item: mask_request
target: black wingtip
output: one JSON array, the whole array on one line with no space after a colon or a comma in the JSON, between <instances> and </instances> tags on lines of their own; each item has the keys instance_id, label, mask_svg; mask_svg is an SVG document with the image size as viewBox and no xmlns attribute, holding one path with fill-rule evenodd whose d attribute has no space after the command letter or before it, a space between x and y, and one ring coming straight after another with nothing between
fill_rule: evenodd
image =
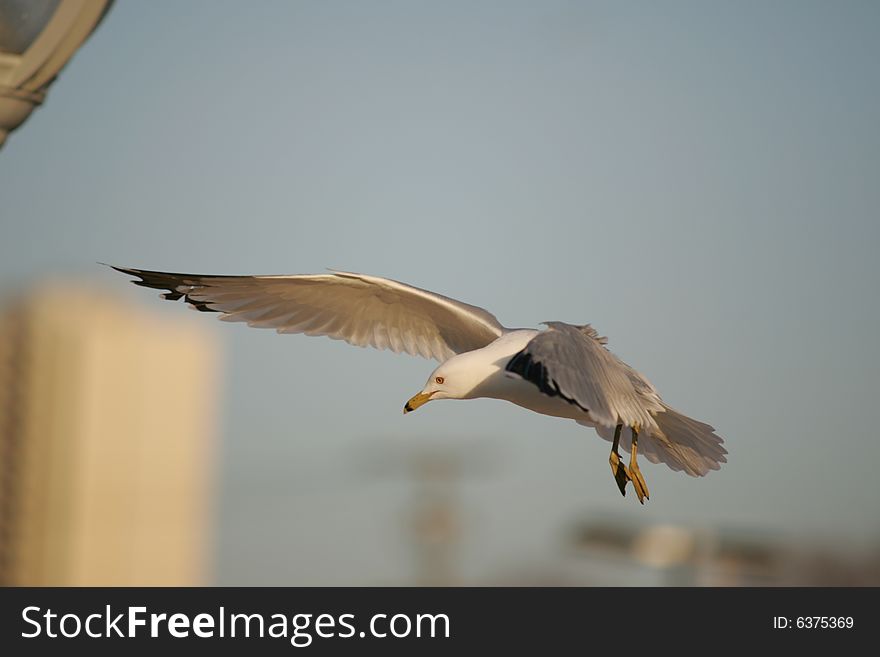
<instances>
[{"instance_id":1,"label":"black wingtip","mask_svg":"<svg viewBox=\"0 0 880 657\"><path fill-rule=\"evenodd\" d=\"M131 280L136 285L157 289L167 289L171 292L175 291L163 284L158 285L153 281L148 280L150 275L157 273L139 269L124 267L102 263L98 263L109 267L114 270L129 276L135 277L140 280Z\"/></svg>"},{"instance_id":2,"label":"black wingtip","mask_svg":"<svg viewBox=\"0 0 880 657\"><path fill-rule=\"evenodd\" d=\"M209 306L211 301L193 299L189 294L193 287L199 284L198 276L122 267L106 264L111 268L124 274L136 277L131 282L136 285L162 291L161 298L171 301L176 301L182 299L193 308L201 312L221 312Z\"/></svg>"},{"instance_id":3,"label":"black wingtip","mask_svg":"<svg viewBox=\"0 0 880 657\"><path fill-rule=\"evenodd\" d=\"M98 261L97 264L108 267L112 269L121 273L130 275L135 276L139 275L139 270L131 268L122 267L103 262Z\"/></svg>"},{"instance_id":4,"label":"black wingtip","mask_svg":"<svg viewBox=\"0 0 880 657\"><path fill-rule=\"evenodd\" d=\"M534 358L528 351L528 347L516 353L507 363L505 370L519 376L535 385L542 393L550 397L559 397L571 404L577 406L586 412L590 412L576 400L562 393L559 386L542 363Z\"/></svg>"}]
</instances>

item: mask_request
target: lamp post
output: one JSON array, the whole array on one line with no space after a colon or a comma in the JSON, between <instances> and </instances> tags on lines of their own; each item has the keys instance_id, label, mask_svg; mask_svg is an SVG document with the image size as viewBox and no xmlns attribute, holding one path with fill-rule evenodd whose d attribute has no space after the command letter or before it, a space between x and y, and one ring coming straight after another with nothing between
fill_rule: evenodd
<instances>
[{"instance_id":1,"label":"lamp post","mask_svg":"<svg viewBox=\"0 0 880 657\"><path fill-rule=\"evenodd\" d=\"M36 107L44 102L49 87L61 70L96 27L112 4L112 0L0 0L0 148L10 132L22 124Z\"/></svg>"}]
</instances>

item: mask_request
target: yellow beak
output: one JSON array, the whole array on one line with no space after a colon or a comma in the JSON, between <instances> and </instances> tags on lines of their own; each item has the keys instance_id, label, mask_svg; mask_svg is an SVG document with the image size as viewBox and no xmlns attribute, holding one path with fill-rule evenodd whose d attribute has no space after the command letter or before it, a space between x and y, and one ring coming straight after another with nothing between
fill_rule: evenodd
<instances>
[{"instance_id":1,"label":"yellow beak","mask_svg":"<svg viewBox=\"0 0 880 657\"><path fill-rule=\"evenodd\" d=\"M412 397L404 406L404 414L415 410L429 401L434 392L426 393L422 392Z\"/></svg>"}]
</instances>

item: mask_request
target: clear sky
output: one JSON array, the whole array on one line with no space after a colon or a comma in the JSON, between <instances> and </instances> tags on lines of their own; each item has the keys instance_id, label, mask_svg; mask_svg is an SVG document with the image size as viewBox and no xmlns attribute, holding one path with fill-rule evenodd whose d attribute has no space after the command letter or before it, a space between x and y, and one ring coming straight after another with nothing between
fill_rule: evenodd
<instances>
[{"instance_id":1,"label":"clear sky","mask_svg":"<svg viewBox=\"0 0 880 657\"><path fill-rule=\"evenodd\" d=\"M846 544L880 537L880 443L873 411L880 388L877 248L880 244L880 4L873 2L185 2L120 0L50 91L48 101L0 150L0 284L7 290L50 273L86 277L162 312L185 312L99 268L95 262L204 273L311 273L330 267L388 276L484 306L510 327L555 319L594 324L615 352L648 376L670 404L717 427L728 443L729 464L699 481L656 465L643 467L653 496L646 507L621 499L607 465L608 445L588 429L494 401L436 403L403 418L401 404L422 386L434 363L333 342L216 324L227 350L222 423L224 446L218 580L227 583L355 583L352 549L375 581L400 575L399 527L408 489L363 465L406 445L480 452L498 464L466 483L462 493L471 526L461 554L466 574L479 575L553 551L574 519L595 512L646 523L671 522L821 537Z\"/></svg>"}]
</instances>

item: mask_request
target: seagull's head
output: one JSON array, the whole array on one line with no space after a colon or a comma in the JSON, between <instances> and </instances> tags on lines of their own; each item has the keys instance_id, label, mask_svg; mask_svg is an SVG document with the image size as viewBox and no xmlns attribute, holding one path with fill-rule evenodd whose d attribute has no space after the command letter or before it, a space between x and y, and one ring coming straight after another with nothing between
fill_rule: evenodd
<instances>
[{"instance_id":1,"label":"seagull's head","mask_svg":"<svg viewBox=\"0 0 880 657\"><path fill-rule=\"evenodd\" d=\"M471 397L471 393L475 386L474 372L468 368L461 356L456 356L440 365L430 376L422 390L408 401L404 407L404 414L415 410L429 401L440 399L466 399Z\"/></svg>"}]
</instances>

